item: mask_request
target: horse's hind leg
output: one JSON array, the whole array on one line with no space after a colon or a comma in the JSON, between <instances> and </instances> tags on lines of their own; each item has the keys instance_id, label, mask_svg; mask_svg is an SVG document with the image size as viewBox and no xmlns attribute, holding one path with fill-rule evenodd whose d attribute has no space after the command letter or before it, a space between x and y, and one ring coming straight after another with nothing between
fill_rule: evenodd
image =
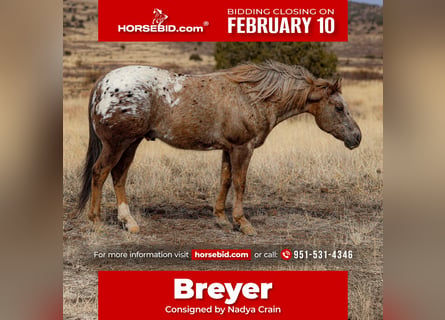
<instances>
[{"instance_id":1,"label":"horse's hind leg","mask_svg":"<svg viewBox=\"0 0 445 320\"><path fill-rule=\"evenodd\" d=\"M118 217L119 221L123 222L128 231L132 233L136 233L139 232L139 227L137 223L130 213L125 191L125 185L128 172L130 166L134 158L135 153L138 146L142 139L138 139L138 140L132 143L123 154L121 158L115 167L111 170L116 197L118 209Z\"/></svg>"},{"instance_id":2,"label":"horse's hind leg","mask_svg":"<svg viewBox=\"0 0 445 320\"><path fill-rule=\"evenodd\" d=\"M233 149L230 154L230 158L232 167L232 175L235 191L233 212L232 212L234 223L239 224L241 232L247 235L255 235L256 231L244 215L243 210L243 197L245 189L247 172L248 167L251 157L253 153L253 148L246 146L241 146Z\"/></svg>"},{"instance_id":3,"label":"horse's hind leg","mask_svg":"<svg viewBox=\"0 0 445 320\"><path fill-rule=\"evenodd\" d=\"M111 170L116 164L119 160L124 150L116 149L118 150L113 149L107 144L104 143L102 151L93 167L92 184L91 201L91 205L90 210L88 216L91 221L96 222L101 222L100 207L102 192L103 185L107 177Z\"/></svg>"},{"instance_id":4,"label":"horse's hind leg","mask_svg":"<svg viewBox=\"0 0 445 320\"><path fill-rule=\"evenodd\" d=\"M221 173L220 186L220 190L215 203L214 212L216 216L216 221L217 225L226 230L231 230L233 226L232 225L225 214L225 204L228 192L232 182L232 170L231 166L229 153L227 151L223 151L222 158Z\"/></svg>"}]
</instances>

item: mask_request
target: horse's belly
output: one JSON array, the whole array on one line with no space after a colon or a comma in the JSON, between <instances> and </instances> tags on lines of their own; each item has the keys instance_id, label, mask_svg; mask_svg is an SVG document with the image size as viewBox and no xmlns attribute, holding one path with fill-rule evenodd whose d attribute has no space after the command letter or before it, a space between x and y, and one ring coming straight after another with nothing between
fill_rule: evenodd
<instances>
[{"instance_id":1,"label":"horse's belly","mask_svg":"<svg viewBox=\"0 0 445 320\"><path fill-rule=\"evenodd\" d=\"M204 140L190 137L176 137L162 136L158 138L164 142L174 147L182 149L193 150L211 150L222 149L223 147L221 144L215 141L208 140Z\"/></svg>"}]
</instances>

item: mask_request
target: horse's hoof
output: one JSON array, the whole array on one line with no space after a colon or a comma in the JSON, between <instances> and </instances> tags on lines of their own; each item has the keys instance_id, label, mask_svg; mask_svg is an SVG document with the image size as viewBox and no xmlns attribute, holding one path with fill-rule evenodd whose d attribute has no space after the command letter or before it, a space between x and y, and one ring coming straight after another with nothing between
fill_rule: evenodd
<instances>
[{"instance_id":1,"label":"horse's hoof","mask_svg":"<svg viewBox=\"0 0 445 320\"><path fill-rule=\"evenodd\" d=\"M128 231L128 232L133 233L138 233L140 230L139 226L137 224L135 225L131 225L127 224L126 227Z\"/></svg>"},{"instance_id":2,"label":"horse's hoof","mask_svg":"<svg viewBox=\"0 0 445 320\"><path fill-rule=\"evenodd\" d=\"M233 230L233 226L227 218L228 217L217 217L216 222L217 226L218 226L225 231L231 231Z\"/></svg>"},{"instance_id":3,"label":"horse's hoof","mask_svg":"<svg viewBox=\"0 0 445 320\"><path fill-rule=\"evenodd\" d=\"M253 226L249 223L250 224L245 224L240 226L240 231L246 235L252 236L257 235L257 233Z\"/></svg>"}]
</instances>

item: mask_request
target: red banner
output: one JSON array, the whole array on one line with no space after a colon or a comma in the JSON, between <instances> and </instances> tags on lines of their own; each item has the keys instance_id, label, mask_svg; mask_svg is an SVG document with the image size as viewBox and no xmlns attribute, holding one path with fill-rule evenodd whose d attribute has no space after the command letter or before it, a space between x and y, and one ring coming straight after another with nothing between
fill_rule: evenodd
<instances>
[{"instance_id":1,"label":"red banner","mask_svg":"<svg viewBox=\"0 0 445 320\"><path fill-rule=\"evenodd\" d=\"M274 1L256 0L238 1L234 0L218 1L214 2L201 0L192 2L166 0L162 1L138 0L119 1L115 0L99 0L99 41L324 41L348 41L348 9L347 0L334 1L326 0L302 0L296 2L292 0L280 0Z\"/></svg>"},{"instance_id":2,"label":"red banner","mask_svg":"<svg viewBox=\"0 0 445 320\"><path fill-rule=\"evenodd\" d=\"M99 320L130 319L134 320L143 319L265 319L290 320L300 319L321 320L345 320L348 316L348 280L346 271L99 271Z\"/></svg>"}]
</instances>

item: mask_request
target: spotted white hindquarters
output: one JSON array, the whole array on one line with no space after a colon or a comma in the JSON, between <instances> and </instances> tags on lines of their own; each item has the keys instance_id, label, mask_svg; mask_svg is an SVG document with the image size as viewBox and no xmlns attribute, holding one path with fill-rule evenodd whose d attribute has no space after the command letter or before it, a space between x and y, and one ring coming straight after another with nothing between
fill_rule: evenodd
<instances>
[{"instance_id":1,"label":"spotted white hindquarters","mask_svg":"<svg viewBox=\"0 0 445 320\"><path fill-rule=\"evenodd\" d=\"M105 119L110 117L115 110L119 110L122 106L120 104L121 98L118 98L117 94L124 94L123 99L125 102L125 108L130 110L134 114L142 101L149 101L149 97L154 94L163 99L164 103L171 107L176 106L179 102L178 93L183 89L183 82L186 76L175 74L158 68L146 66L127 66L113 70L104 76L104 77L96 86L101 89L102 93L94 111ZM96 90L93 95L93 102L96 98ZM149 109L149 104L145 106Z\"/></svg>"},{"instance_id":2,"label":"spotted white hindquarters","mask_svg":"<svg viewBox=\"0 0 445 320\"><path fill-rule=\"evenodd\" d=\"M137 223L130 213L129 207L127 203L122 202L118 207L118 217L119 221L123 222L128 231L132 233L136 233L139 232L139 227Z\"/></svg>"}]
</instances>

